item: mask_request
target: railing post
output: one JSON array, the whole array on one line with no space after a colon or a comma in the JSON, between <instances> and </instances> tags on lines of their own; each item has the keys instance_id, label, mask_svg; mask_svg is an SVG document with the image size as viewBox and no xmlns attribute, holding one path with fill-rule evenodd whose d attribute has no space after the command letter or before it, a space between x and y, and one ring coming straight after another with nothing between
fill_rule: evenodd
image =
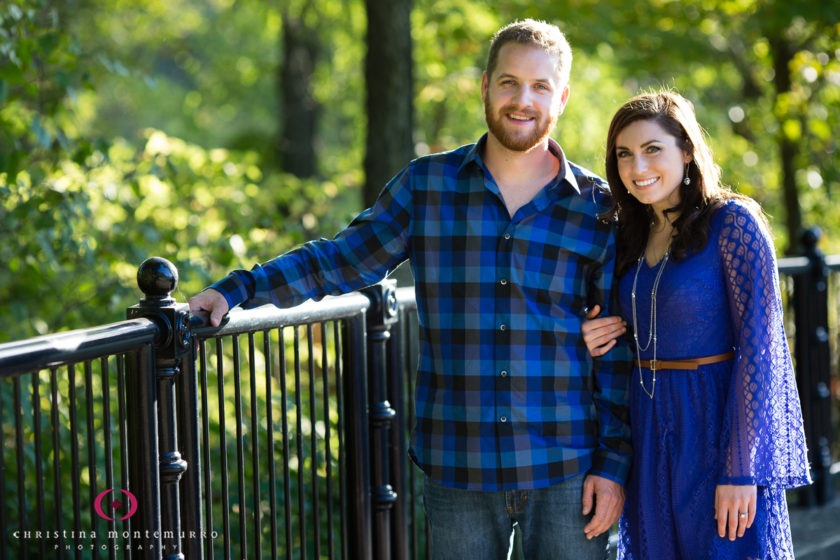
<instances>
[{"instance_id":1,"label":"railing post","mask_svg":"<svg viewBox=\"0 0 840 560\"><path fill-rule=\"evenodd\" d=\"M809 272L794 277L794 304L796 331L795 342L796 373L801 401L808 452L814 484L799 490L801 504L807 506L826 503L833 497L833 488L830 471L831 463L831 404L830 397L831 371L828 326L828 269L824 255L817 246L822 233L816 226L803 232L801 238L805 253L810 262Z\"/></svg>"},{"instance_id":2,"label":"railing post","mask_svg":"<svg viewBox=\"0 0 840 560\"><path fill-rule=\"evenodd\" d=\"M414 397L406 394L405 376L406 356L411 355L410 348L411 342L405 337L408 314L402 308L398 313L398 323L391 328L391 337L388 345L387 384L388 399L396 411L390 431L390 481L397 498L392 510L392 525L391 529L392 541L392 559L399 560L409 557L409 498L407 437L408 431L408 406L407 399Z\"/></svg>"},{"instance_id":3,"label":"railing post","mask_svg":"<svg viewBox=\"0 0 840 560\"><path fill-rule=\"evenodd\" d=\"M344 428L345 436L344 462L346 467L345 487L348 500L348 510L342 517L345 526L343 532L347 538L342 557L363 560L373 559L371 498L370 487L370 444L368 418L366 313L362 312L358 317L342 322L343 399L345 410Z\"/></svg>"},{"instance_id":4,"label":"railing post","mask_svg":"<svg viewBox=\"0 0 840 560\"><path fill-rule=\"evenodd\" d=\"M206 540L202 503L201 485L202 467L200 459L201 453L199 429L198 375L196 366L197 360L195 343L189 343L190 349L181 359L181 372L176 381L177 405L177 419L178 439L183 457L189 467L180 480L180 507L181 529L185 536L182 543L183 553L187 559L204 559L204 544Z\"/></svg>"},{"instance_id":5,"label":"railing post","mask_svg":"<svg viewBox=\"0 0 840 560\"><path fill-rule=\"evenodd\" d=\"M159 469L160 491L160 546L161 556L167 560L183 560L180 537L181 531L179 493L179 481L187 469L187 463L182 458L178 448L176 412L176 380L180 373L182 358L190 352L190 328L188 306L184 304L176 304L170 294L177 287L178 279L177 269L167 260L157 257L153 257L141 263L137 276L138 285L145 296L138 304L127 309L128 319L143 317L154 321L160 326L160 335L156 341L153 369L148 374L154 373L154 380L157 386L157 419L151 414L149 429L157 428L159 464L154 466ZM133 398L129 393L128 400Z\"/></svg>"},{"instance_id":6,"label":"railing post","mask_svg":"<svg viewBox=\"0 0 840 560\"><path fill-rule=\"evenodd\" d=\"M390 483L390 441L389 436L395 413L388 399L387 366L387 343L391 335L390 328L397 320L396 283L392 280L385 280L362 291L372 302L367 317L368 346L369 350L368 373L371 409L371 483L374 514L374 557L378 559L391 559L391 520L392 508L397 499L397 495Z\"/></svg>"}]
</instances>

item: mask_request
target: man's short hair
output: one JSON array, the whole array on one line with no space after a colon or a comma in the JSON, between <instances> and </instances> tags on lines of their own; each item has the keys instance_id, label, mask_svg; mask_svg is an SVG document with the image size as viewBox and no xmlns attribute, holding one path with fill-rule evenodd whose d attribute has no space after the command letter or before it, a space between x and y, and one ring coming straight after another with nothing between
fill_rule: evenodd
<instances>
[{"instance_id":1,"label":"man's short hair","mask_svg":"<svg viewBox=\"0 0 840 560\"><path fill-rule=\"evenodd\" d=\"M486 70L488 78L491 78L496 66L499 52L502 46L508 43L516 43L536 47L557 58L557 69L563 85L568 84L572 59L571 48L565 36L557 26L546 22L529 19L515 21L496 32L491 41L488 57Z\"/></svg>"}]
</instances>

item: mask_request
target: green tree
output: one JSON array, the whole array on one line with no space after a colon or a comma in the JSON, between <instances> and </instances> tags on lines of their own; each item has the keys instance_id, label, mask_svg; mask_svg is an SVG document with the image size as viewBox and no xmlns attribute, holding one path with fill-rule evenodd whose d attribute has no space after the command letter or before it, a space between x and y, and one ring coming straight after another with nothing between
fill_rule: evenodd
<instances>
[{"instance_id":1,"label":"green tree","mask_svg":"<svg viewBox=\"0 0 840 560\"><path fill-rule=\"evenodd\" d=\"M313 177L317 170L316 140L318 115L320 107L314 96L313 80L316 66L324 48L319 39L315 26L318 19L314 6L316 2L308 1L302 6L300 14L293 14L288 5L281 8L283 24L281 44L281 62L278 75L278 94L280 101L280 135L277 149L280 168L300 177Z\"/></svg>"},{"instance_id":2,"label":"green tree","mask_svg":"<svg viewBox=\"0 0 840 560\"><path fill-rule=\"evenodd\" d=\"M363 191L363 206L371 206L382 187L413 156L413 63L410 16L412 0L366 0L367 28L365 67L367 129L364 164L365 180Z\"/></svg>"},{"instance_id":3,"label":"green tree","mask_svg":"<svg viewBox=\"0 0 840 560\"><path fill-rule=\"evenodd\" d=\"M650 87L674 87L695 101L701 122L709 128L727 179L743 192L757 198L772 213L786 217L782 236L789 252L796 252L799 229L803 221L819 224L837 235L840 213L829 202L838 185L837 143L829 132L840 117L838 98L840 51L838 32L840 9L836 4L749 0L683 1L659 0L643 3L575 0L563 2L531 2L525 14L565 20L567 31L576 49L609 56L612 72L623 80L628 94ZM508 13L515 12L518 2L505 3Z\"/></svg>"}]
</instances>

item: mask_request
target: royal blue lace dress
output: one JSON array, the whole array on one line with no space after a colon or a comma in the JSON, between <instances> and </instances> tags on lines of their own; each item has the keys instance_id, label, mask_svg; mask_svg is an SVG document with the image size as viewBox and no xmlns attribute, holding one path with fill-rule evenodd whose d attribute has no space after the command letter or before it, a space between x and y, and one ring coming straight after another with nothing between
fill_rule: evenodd
<instances>
[{"instance_id":1,"label":"royal blue lace dress","mask_svg":"<svg viewBox=\"0 0 840 560\"><path fill-rule=\"evenodd\" d=\"M657 359L690 359L736 351L735 359L702 366L697 370L657 370L653 399L641 389L640 373L649 392L653 383L650 369L635 368L631 385L631 426L635 457L626 490L626 504L619 526L619 560L794 559L784 489L810 483L800 404L784 329L774 247L766 228L747 203L731 199L713 216L708 244L700 251L678 261L668 260L662 273L656 300ZM757 485L757 512L753 526L733 542L719 537L714 517L715 491L718 484ZM660 265L649 266L643 260L637 276L637 319L640 345L647 343L651 314L651 289ZM619 295L622 313L632 328L631 290L637 269L635 265L620 278ZM652 359L653 343L640 359Z\"/></svg>"}]
</instances>

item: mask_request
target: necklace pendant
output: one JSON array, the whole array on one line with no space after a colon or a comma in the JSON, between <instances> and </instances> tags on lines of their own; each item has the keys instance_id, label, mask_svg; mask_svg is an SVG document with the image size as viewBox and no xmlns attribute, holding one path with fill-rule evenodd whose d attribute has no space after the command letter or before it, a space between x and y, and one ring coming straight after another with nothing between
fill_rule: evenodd
<instances>
[{"instance_id":1,"label":"necklace pendant","mask_svg":"<svg viewBox=\"0 0 840 560\"><path fill-rule=\"evenodd\" d=\"M635 343L637 360L641 364L641 351L645 351L653 343L653 358L650 362L650 368L652 375L651 391L648 391L644 381L643 368L639 364L639 381L645 394L652 400L655 392L657 363L656 357L657 343L657 331L656 327L657 309L656 302L660 280L670 256L670 244L661 261L650 292L651 298L650 321L647 344L641 348L638 339L638 325L636 309L636 291L639 274L644 253L638 258L631 294L633 329L633 335Z\"/></svg>"}]
</instances>

